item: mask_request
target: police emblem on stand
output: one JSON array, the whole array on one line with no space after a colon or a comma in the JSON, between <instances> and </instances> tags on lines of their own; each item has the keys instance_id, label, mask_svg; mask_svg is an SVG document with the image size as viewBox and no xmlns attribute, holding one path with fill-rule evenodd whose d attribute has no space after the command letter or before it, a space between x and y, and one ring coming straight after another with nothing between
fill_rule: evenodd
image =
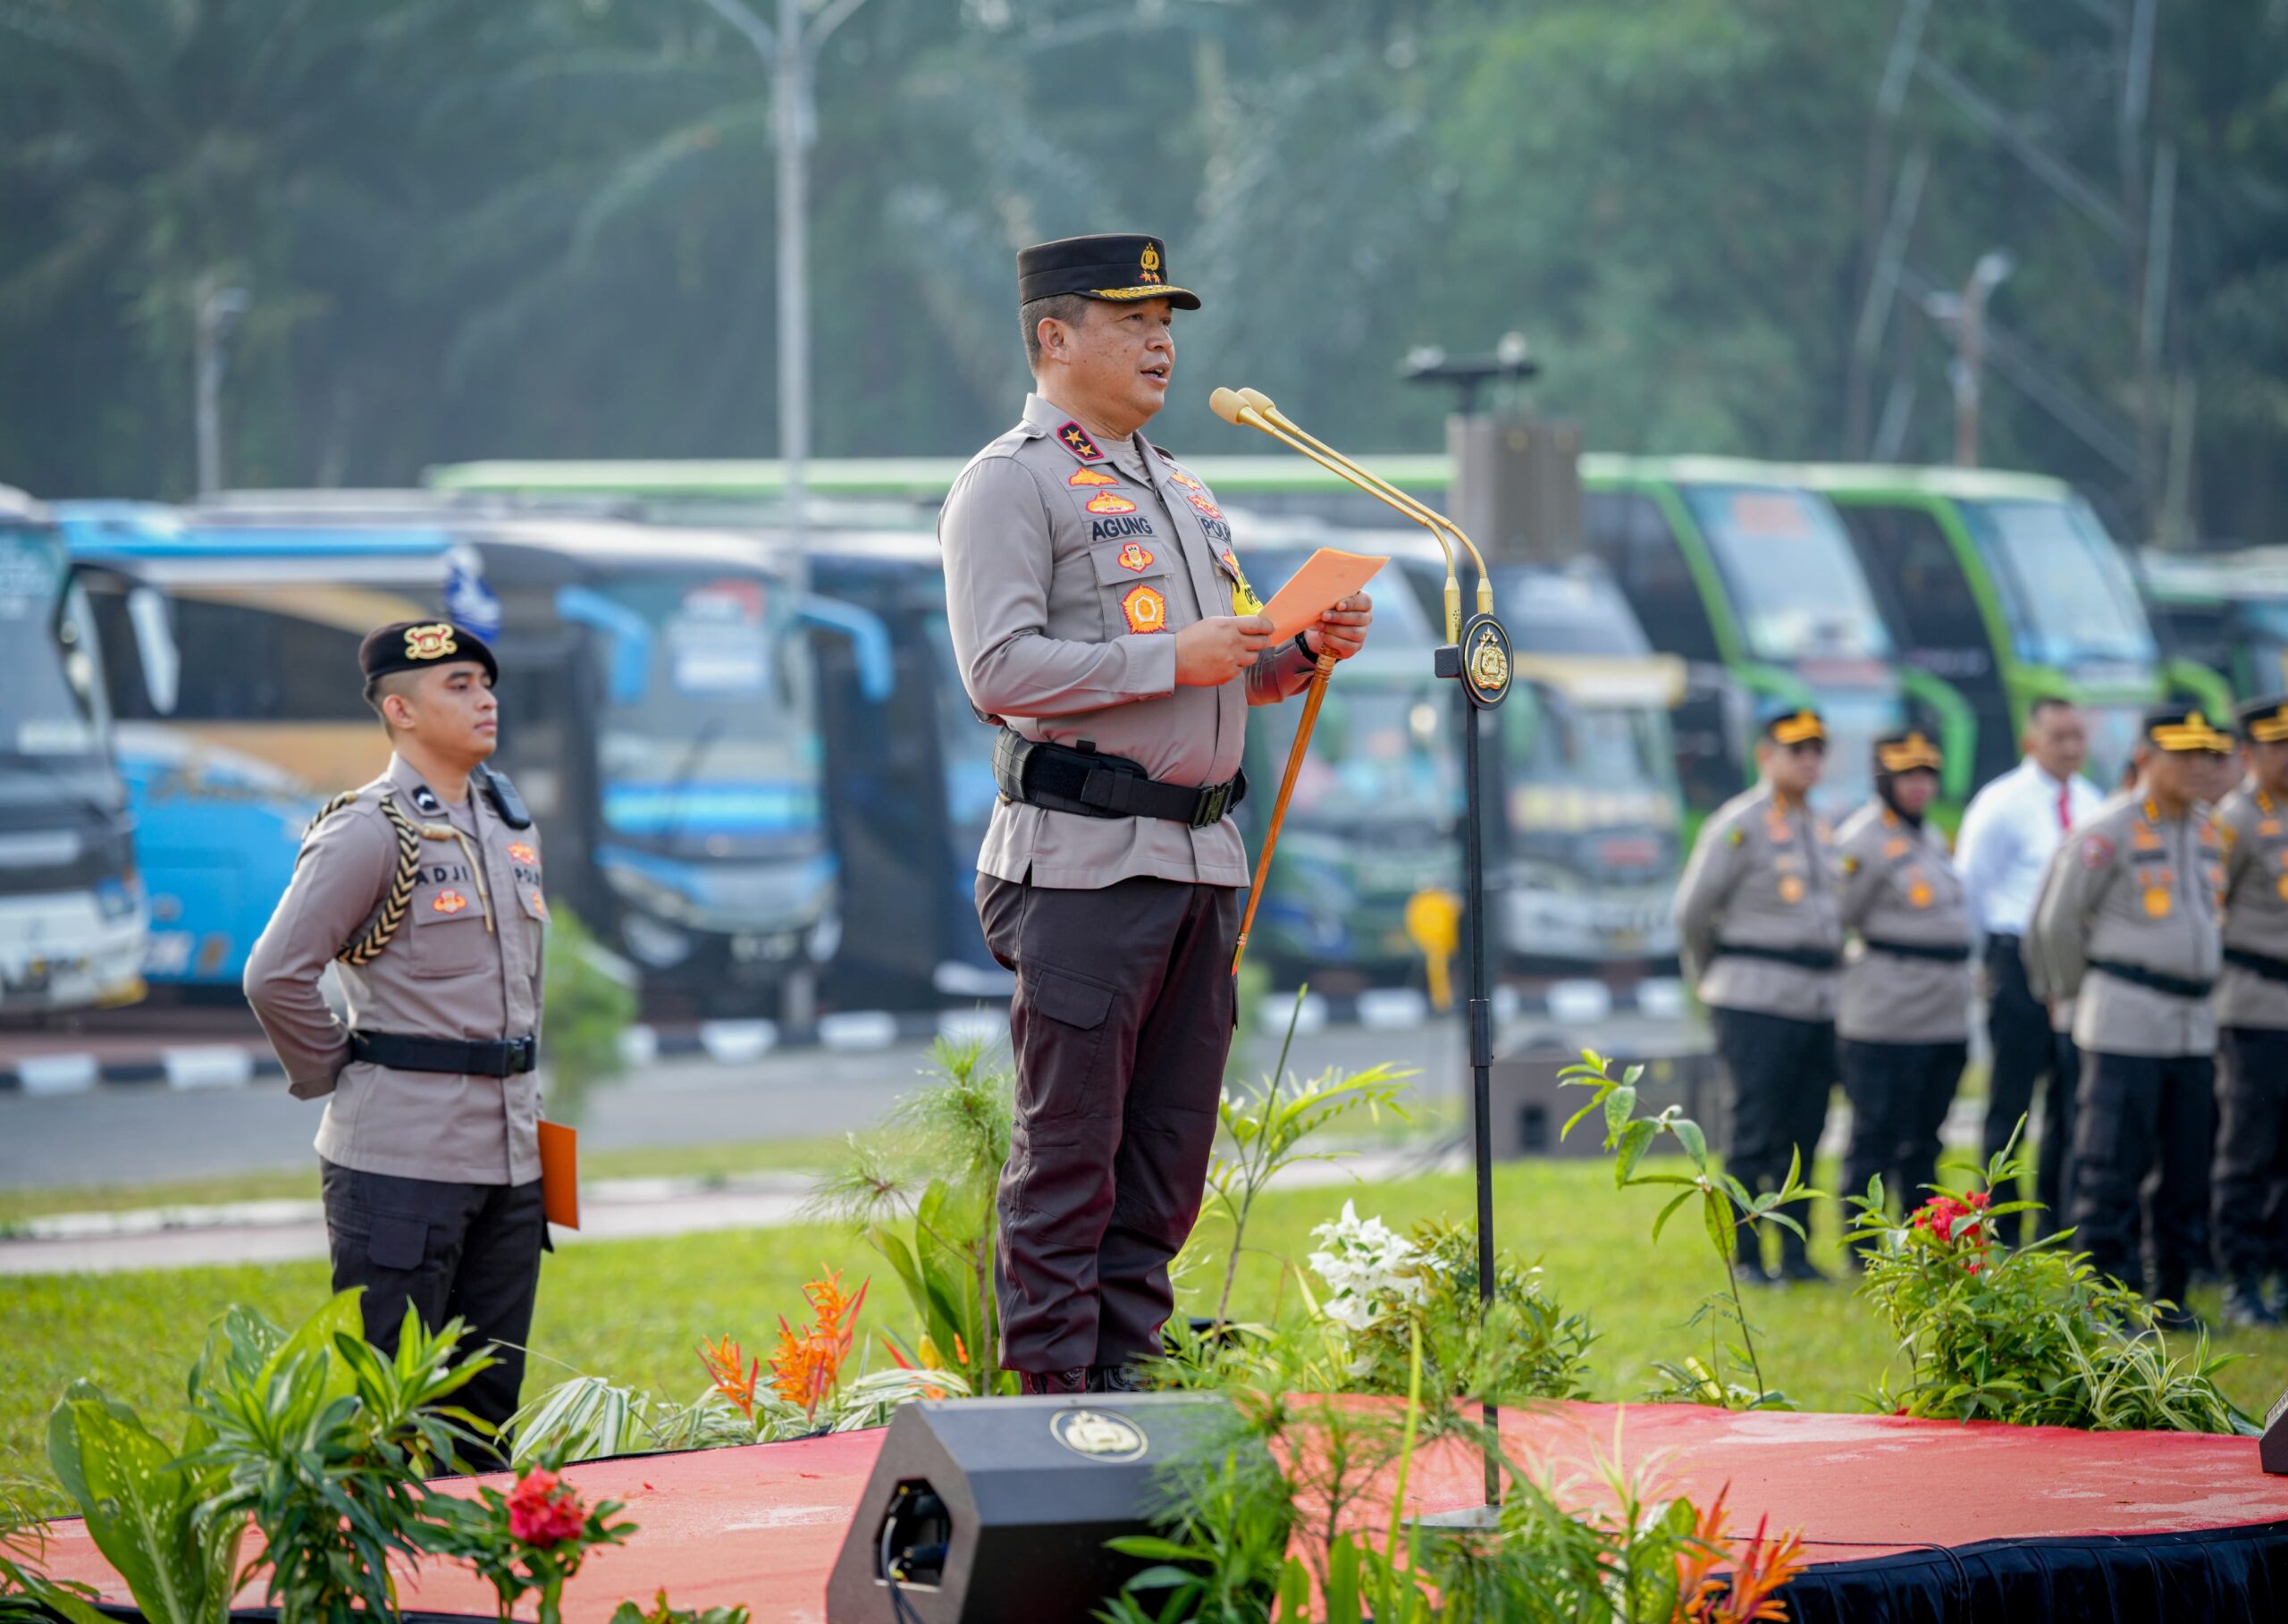
<instances>
[{"instance_id":1,"label":"police emblem on stand","mask_svg":"<svg viewBox=\"0 0 2288 1624\"><path fill-rule=\"evenodd\" d=\"M1098 1410L1080 1409L1059 1411L1049 1424L1052 1435L1066 1448L1087 1458L1115 1462L1132 1461L1143 1456L1149 1445L1142 1428L1123 1416Z\"/></svg>"},{"instance_id":2,"label":"police emblem on stand","mask_svg":"<svg viewBox=\"0 0 2288 1624\"><path fill-rule=\"evenodd\" d=\"M1463 685L1472 704L1480 709L1492 709L1503 703L1511 682L1511 648L1507 632L1496 617L1488 613L1474 616L1463 627L1460 643Z\"/></svg>"}]
</instances>

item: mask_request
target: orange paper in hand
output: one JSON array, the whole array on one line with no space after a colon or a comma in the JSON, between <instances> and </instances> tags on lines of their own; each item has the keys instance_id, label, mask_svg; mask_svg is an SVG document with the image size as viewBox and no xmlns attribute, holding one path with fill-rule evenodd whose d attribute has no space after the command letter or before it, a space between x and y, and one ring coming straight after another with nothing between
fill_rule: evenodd
<instances>
[{"instance_id":1,"label":"orange paper in hand","mask_svg":"<svg viewBox=\"0 0 2288 1624\"><path fill-rule=\"evenodd\" d=\"M1324 547L1317 549L1263 609L1262 613L1272 621L1274 645L1288 642L1316 623L1321 613L1364 586L1387 560L1387 557L1357 554Z\"/></svg>"}]
</instances>

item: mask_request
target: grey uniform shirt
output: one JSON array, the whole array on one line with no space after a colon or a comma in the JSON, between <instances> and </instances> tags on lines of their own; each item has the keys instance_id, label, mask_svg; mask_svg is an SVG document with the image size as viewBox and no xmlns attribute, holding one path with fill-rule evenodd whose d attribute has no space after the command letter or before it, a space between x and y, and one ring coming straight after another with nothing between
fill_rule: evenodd
<instances>
[{"instance_id":1,"label":"grey uniform shirt","mask_svg":"<svg viewBox=\"0 0 2288 1624\"><path fill-rule=\"evenodd\" d=\"M2221 837L2205 810L2197 807L2182 820L2162 820L2141 796L2131 792L2110 798L2053 855L2023 947L2030 978L2040 996L2075 999L2072 1034L2082 1050L2132 1056L2206 1055L2214 1048L2216 1024L2208 997L2182 997L2093 969L2090 962L2103 959L2199 983L2216 979L2222 952L2216 898L2223 883Z\"/></svg>"},{"instance_id":2,"label":"grey uniform shirt","mask_svg":"<svg viewBox=\"0 0 2288 1624\"><path fill-rule=\"evenodd\" d=\"M1839 955L1843 940L1833 829L1804 804L1761 783L1722 806L1705 821L1678 888L1674 910L1684 966L1706 1005L1815 1022L1830 1022L1836 1014L1838 973L1720 951L1728 944Z\"/></svg>"},{"instance_id":3,"label":"grey uniform shirt","mask_svg":"<svg viewBox=\"0 0 2288 1624\"><path fill-rule=\"evenodd\" d=\"M522 1184L539 1178L540 1089L534 1073L506 1078L397 1070L349 1059L349 1029L433 1038L496 1039L539 1033L547 911L537 829L511 829L475 788L461 806L440 805L410 766L393 755L387 771L318 824L305 842L289 888L248 961L244 989L299 1098L330 1097L315 1143L322 1157L344 1167L391 1175L477 1184ZM337 966L349 1018L347 1027L328 1010L317 985L328 963L376 917L398 870L399 836L381 808L384 790L416 826L454 827L469 840L423 838L408 913L386 947L365 964Z\"/></svg>"},{"instance_id":4,"label":"grey uniform shirt","mask_svg":"<svg viewBox=\"0 0 2288 1624\"><path fill-rule=\"evenodd\" d=\"M2251 784L2230 794L2219 806L2216 818L2225 837L2225 912L2222 938L2225 946L2288 962L2288 835L2282 806ZM2221 966L2214 1003L2217 1021L2225 1025L2273 1030L2288 1029L2288 983L2227 962Z\"/></svg>"},{"instance_id":5,"label":"grey uniform shirt","mask_svg":"<svg viewBox=\"0 0 2288 1624\"><path fill-rule=\"evenodd\" d=\"M1837 1033L1848 1040L1888 1043L1959 1042L1966 1039L1973 976L1969 953L1973 935L1964 888L1942 833L1930 824L1913 825L1879 799L1852 814L1837 831L1843 874L1840 907L1843 924L1859 936L1844 971ZM1952 962L1884 952L1881 943L1959 950L1961 957Z\"/></svg>"},{"instance_id":6,"label":"grey uniform shirt","mask_svg":"<svg viewBox=\"0 0 2288 1624\"><path fill-rule=\"evenodd\" d=\"M1268 652L1239 678L1216 687L1176 686L1174 634L1205 618L1231 614L1244 582L1228 524L1206 485L1137 433L1134 446L1149 482L1125 469L1059 408L1031 395L1022 423L980 452L957 477L940 515L951 638L973 707L1029 737L1071 745L1089 739L1101 753L1136 760L1153 778L1190 787L1225 782L1240 770L1248 705L1281 701L1307 686L1314 663L1291 644ZM1203 829L1157 818L1096 819L1004 801L997 804L977 864L988 876L1053 888L1099 888L1135 876L1241 887L1250 879L1243 842L1229 818Z\"/></svg>"}]
</instances>

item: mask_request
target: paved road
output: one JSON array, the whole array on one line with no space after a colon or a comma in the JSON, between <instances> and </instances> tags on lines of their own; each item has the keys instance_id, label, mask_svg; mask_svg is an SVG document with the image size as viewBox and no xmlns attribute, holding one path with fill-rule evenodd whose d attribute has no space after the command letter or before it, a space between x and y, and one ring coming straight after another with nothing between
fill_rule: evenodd
<instances>
[{"instance_id":1,"label":"paved road","mask_svg":"<svg viewBox=\"0 0 2288 1624\"><path fill-rule=\"evenodd\" d=\"M0 1188L18 1189L220 1176L307 1164L318 1116L316 1105L295 1100L273 1080L231 1090L172 1092L157 1087L111 1088L55 1098L0 1093ZM660 1061L596 1094L583 1128L584 1145L597 1149L830 1135L873 1125L897 1096L914 1088L928 1058L924 1047L908 1045L866 1052L792 1050L732 1065L696 1058ZM1451 1022L1401 1031L1334 1028L1298 1039L1289 1068L1309 1076L1331 1064L1354 1067L1385 1060L1424 1070L1426 1091L1459 1099L1467 1080L1459 1033ZM1276 1058L1275 1039L1255 1040L1250 1058L1261 1069Z\"/></svg>"}]
</instances>

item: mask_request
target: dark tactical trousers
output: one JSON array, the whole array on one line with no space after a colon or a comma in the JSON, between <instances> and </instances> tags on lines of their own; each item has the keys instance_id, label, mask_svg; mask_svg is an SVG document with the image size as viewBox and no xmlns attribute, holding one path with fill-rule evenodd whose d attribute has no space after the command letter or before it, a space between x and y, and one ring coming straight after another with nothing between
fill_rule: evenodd
<instances>
[{"instance_id":1,"label":"dark tactical trousers","mask_svg":"<svg viewBox=\"0 0 2288 1624\"><path fill-rule=\"evenodd\" d=\"M1235 1013L1232 965L1242 896L1241 889L1137 877L1096 890L1042 888L980 875L977 903L988 949L1019 978L1010 1015L1018 1093L1011 1152L1000 1182L997 1283L1003 1367L1034 1373L1127 1364L1158 1353L1173 1298L1166 1269L1199 1216Z\"/></svg>"},{"instance_id":2,"label":"dark tactical trousers","mask_svg":"<svg viewBox=\"0 0 2288 1624\"><path fill-rule=\"evenodd\" d=\"M1802 1179L1808 1183L1836 1073L1834 1028L1830 1022L1804 1021L1767 1014L1715 1007L1711 1012L1718 1052L1726 1080L1729 1123L1727 1166L1752 1191L1779 1189L1786 1180L1792 1155L1800 1157ZM1783 1259L1804 1258L1806 1242L1784 1226L1775 1224ZM1788 1216L1809 1226L1809 1208L1795 1207Z\"/></svg>"},{"instance_id":3,"label":"dark tactical trousers","mask_svg":"<svg viewBox=\"0 0 2288 1624\"><path fill-rule=\"evenodd\" d=\"M2228 1280L2258 1280L2276 1272L2288 1272L2288 1223L2284 1222L2282 1192L2288 1181L2288 1031L2229 1026L2220 1029L2217 1085L2220 1116L2213 1172L2213 1231L2217 1263Z\"/></svg>"},{"instance_id":4,"label":"dark tactical trousers","mask_svg":"<svg viewBox=\"0 0 2288 1624\"><path fill-rule=\"evenodd\" d=\"M1838 1058L1844 1085L1854 1115L1840 1192L1846 1197L1864 1195L1871 1176L1882 1176L1886 1195L1907 1213L1928 1199L1941 1148L1940 1132L1967 1059L1966 1042L1905 1043L1838 1040Z\"/></svg>"},{"instance_id":5,"label":"dark tactical trousers","mask_svg":"<svg viewBox=\"0 0 2288 1624\"><path fill-rule=\"evenodd\" d=\"M322 1186L335 1292L360 1285L366 1339L393 1356L408 1302L432 1330L458 1317L468 1326L460 1348L468 1356L494 1342L498 1364L476 1376L451 1401L498 1426L517 1409L541 1261L547 1237L541 1184L484 1185L414 1179L345 1168L322 1159ZM489 1465L481 1452L472 1450L473 1463Z\"/></svg>"},{"instance_id":6,"label":"dark tactical trousers","mask_svg":"<svg viewBox=\"0 0 2288 1624\"><path fill-rule=\"evenodd\" d=\"M1988 1162L2008 1143L2022 1117L2030 1115L2038 1082L2043 1086L2044 1131L2036 1157L2034 1199L2044 1210L2020 1216L2021 1234L2027 1241L2065 1226L2074 1182L2067 1169L2074 1138L2074 1108L2082 1061L2070 1036L2052 1031L2048 1008L2031 991L2021 952L2020 937L1997 936L1988 938L1985 963L1989 995L1988 1022L1992 1055L1981 1159Z\"/></svg>"},{"instance_id":7,"label":"dark tactical trousers","mask_svg":"<svg viewBox=\"0 0 2288 1624\"><path fill-rule=\"evenodd\" d=\"M2141 1284L2148 1297L2183 1304L2191 1270L2200 1256L2208 1199L2215 1087L2215 1063L2209 1056L2138 1056L2085 1052L2073 1156L2074 1249L2088 1251L2093 1266L2131 1285Z\"/></svg>"}]
</instances>

